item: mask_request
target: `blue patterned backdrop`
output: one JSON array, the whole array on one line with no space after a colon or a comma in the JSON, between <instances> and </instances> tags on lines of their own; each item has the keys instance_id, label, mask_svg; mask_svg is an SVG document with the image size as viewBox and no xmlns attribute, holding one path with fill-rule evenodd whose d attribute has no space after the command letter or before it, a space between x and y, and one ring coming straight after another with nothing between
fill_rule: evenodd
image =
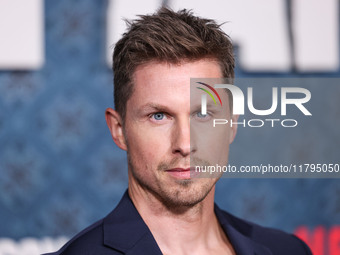
<instances>
[{"instance_id":1,"label":"blue patterned backdrop","mask_svg":"<svg viewBox=\"0 0 340 255\"><path fill-rule=\"evenodd\" d=\"M46 55L44 67L38 71L0 71L0 236L17 239L28 236L36 237L65 235L70 237L91 223L104 216L114 208L127 186L127 176L126 155L114 145L105 122L104 115L106 107L112 107L112 74L105 61L106 45L106 10L107 2L103 0L92 0L72 1L61 0L57 1L45 1L45 35ZM340 223L340 179L222 179L217 186L216 201L221 207L241 217L266 225L292 231L299 225L306 225L311 228L320 225L329 226ZM336 84L328 90L321 86L315 88L313 94L317 99L313 109L318 124L314 126L306 126L296 134L284 136L277 130L262 129L252 133L241 129L232 147L230 157L232 162L241 161L248 157L255 160L263 158L275 161L283 157L286 162L295 161L322 160L328 163L339 163L340 142L339 138L340 102L340 87ZM244 72L238 68L236 72L238 77L250 77L254 75ZM273 76L297 76L295 72ZM325 91L333 98L323 98ZM323 76L340 76L338 72ZM321 112L327 108L327 113Z\"/></svg>"}]
</instances>

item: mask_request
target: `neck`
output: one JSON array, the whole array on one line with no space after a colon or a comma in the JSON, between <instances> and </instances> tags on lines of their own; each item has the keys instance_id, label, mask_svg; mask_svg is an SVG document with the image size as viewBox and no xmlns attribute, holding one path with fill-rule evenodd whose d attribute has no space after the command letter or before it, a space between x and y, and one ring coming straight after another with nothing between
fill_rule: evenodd
<instances>
[{"instance_id":1,"label":"neck","mask_svg":"<svg viewBox=\"0 0 340 255\"><path fill-rule=\"evenodd\" d=\"M163 254L200 254L204 250L210 250L211 246L216 246L222 243L229 243L218 221L214 212L214 197L215 187L213 187L207 196L202 201L195 205L190 207L183 207L171 210L165 205L155 196L150 192L140 187L130 187L135 185L129 185L129 194L139 213L151 231Z\"/></svg>"}]
</instances>

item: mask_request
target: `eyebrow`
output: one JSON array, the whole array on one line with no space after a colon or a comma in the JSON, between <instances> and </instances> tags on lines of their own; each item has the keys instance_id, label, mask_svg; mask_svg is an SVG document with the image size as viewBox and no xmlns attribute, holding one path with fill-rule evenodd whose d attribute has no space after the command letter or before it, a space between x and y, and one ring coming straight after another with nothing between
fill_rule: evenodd
<instances>
[{"instance_id":1,"label":"eyebrow","mask_svg":"<svg viewBox=\"0 0 340 255\"><path fill-rule=\"evenodd\" d=\"M154 103L147 103L139 108L138 111L139 114L144 114L150 111L157 111L162 112L164 111L167 112L171 110L166 106L160 104Z\"/></svg>"},{"instance_id":2,"label":"eyebrow","mask_svg":"<svg viewBox=\"0 0 340 255\"><path fill-rule=\"evenodd\" d=\"M147 103L139 108L137 111L138 115L143 115L151 111L160 112L166 112L171 113L172 111L170 108L164 105L159 104L155 103ZM192 106L191 109L195 109L191 112L199 111L201 110L201 106L199 103L198 105ZM215 104L211 103L208 103L207 106L208 109L214 108L216 107Z\"/></svg>"}]
</instances>

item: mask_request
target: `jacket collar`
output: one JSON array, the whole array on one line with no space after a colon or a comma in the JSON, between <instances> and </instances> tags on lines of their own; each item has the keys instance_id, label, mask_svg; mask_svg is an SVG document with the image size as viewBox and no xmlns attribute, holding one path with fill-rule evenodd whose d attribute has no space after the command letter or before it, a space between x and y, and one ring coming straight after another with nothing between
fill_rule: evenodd
<instances>
[{"instance_id":1,"label":"jacket collar","mask_svg":"<svg viewBox=\"0 0 340 255\"><path fill-rule=\"evenodd\" d=\"M118 205L103 221L104 241L104 245L129 255L146 254L162 254L151 232L139 214L126 191ZM221 225L228 237L237 254L242 255L271 255L272 253L264 246L251 239L252 235L252 226L246 222L242 221L223 211L215 204L215 213Z\"/></svg>"},{"instance_id":2,"label":"jacket collar","mask_svg":"<svg viewBox=\"0 0 340 255\"><path fill-rule=\"evenodd\" d=\"M261 244L252 239L253 235L253 226L247 222L239 219L222 210L215 204L215 213L224 231L228 237L236 253L236 254L247 255L272 255L272 252L267 248Z\"/></svg>"},{"instance_id":3,"label":"jacket collar","mask_svg":"<svg viewBox=\"0 0 340 255\"><path fill-rule=\"evenodd\" d=\"M105 245L129 255L140 254L162 254L151 232L137 211L130 198L127 190L118 205L104 220L103 224L104 238L104 243Z\"/></svg>"}]
</instances>

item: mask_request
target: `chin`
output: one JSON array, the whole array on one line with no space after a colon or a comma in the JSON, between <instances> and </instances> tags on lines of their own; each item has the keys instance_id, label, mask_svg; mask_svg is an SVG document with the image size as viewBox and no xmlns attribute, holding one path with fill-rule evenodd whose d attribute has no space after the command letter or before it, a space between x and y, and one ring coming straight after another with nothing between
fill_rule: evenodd
<instances>
[{"instance_id":1,"label":"chin","mask_svg":"<svg viewBox=\"0 0 340 255\"><path fill-rule=\"evenodd\" d=\"M175 208L190 208L195 206L204 200L210 192L214 186L215 182L211 182L202 184L201 182L196 182L191 179L181 180L177 181L178 186L171 189L162 189L155 192L161 201L168 209Z\"/></svg>"}]
</instances>

